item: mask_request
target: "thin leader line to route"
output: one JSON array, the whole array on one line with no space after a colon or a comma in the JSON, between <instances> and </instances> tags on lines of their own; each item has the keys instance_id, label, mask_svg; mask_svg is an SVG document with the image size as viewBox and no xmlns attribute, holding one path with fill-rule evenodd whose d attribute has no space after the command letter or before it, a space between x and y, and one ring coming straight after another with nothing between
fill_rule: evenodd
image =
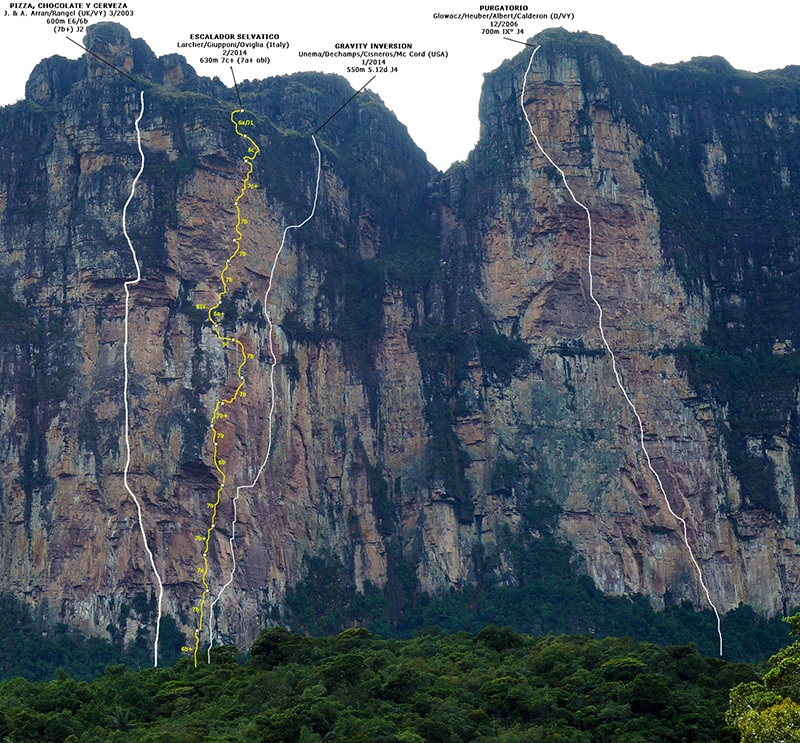
<instances>
[{"instance_id":1,"label":"thin leader line to route","mask_svg":"<svg viewBox=\"0 0 800 743\"><path fill-rule=\"evenodd\" d=\"M271 359L270 376L270 406L268 420L268 447L263 460L252 482L248 485L238 486L233 500L233 514L231 534L229 541L232 558L232 565L229 577L212 602L210 608L208 662L211 663L211 650L214 644L213 610L227 588L232 584L237 566L234 543L236 534L237 512L237 503L242 491L255 488L269 460L273 444L273 420L275 408L275 371L278 361L275 353L273 340L274 324L268 309L269 296L272 290L275 271L286 242L289 231L301 228L314 217L317 206L321 173L321 154L315 135L311 136L317 155L318 162L314 198L311 213L300 223L288 226L284 229L280 245L275 255L270 272L268 285L263 299L263 311L269 327L268 340Z\"/></svg>"},{"instance_id":2,"label":"thin leader line to route","mask_svg":"<svg viewBox=\"0 0 800 743\"><path fill-rule=\"evenodd\" d=\"M141 143L141 133L139 125L144 113L144 91L140 91L141 110L135 122L137 137L137 144L141 160L139 170L133 181L129 196L123 208L122 225L124 235L131 252L136 268L136 279L124 282L125 296L124 341L124 396L126 459L123 472L124 487L135 503L138 516L138 521L146 552L159 589L154 650L154 666L158 667L158 655L163 595L163 584L156 567L153 553L150 548L144 526L141 503L129 485L128 476L131 460L131 451L129 431L129 405L128 398L129 376L128 354L129 336L130 287L138 285L141 280L141 270L137 255L127 230L127 210L135 194L136 185L144 170L145 158Z\"/></svg>"},{"instance_id":3,"label":"thin leader line to route","mask_svg":"<svg viewBox=\"0 0 800 743\"><path fill-rule=\"evenodd\" d=\"M533 45L508 36L504 36L503 38L508 41L511 41L532 48L537 49L538 49L538 46L534 48L534 46Z\"/></svg>"},{"instance_id":4,"label":"thin leader line to route","mask_svg":"<svg viewBox=\"0 0 800 743\"><path fill-rule=\"evenodd\" d=\"M688 529L686 521L673 510L660 477L653 466L650 455L645 443L645 435L643 421L634 403L623 384L614 353L606 337L603 322L603 309L594 294L592 265L593 253L591 213L587 207L577 199L568 183L564 171L557 165L540 144L524 106L524 99L528 76L535 54L541 48L540 44L533 50L524 76L520 102L521 108L531 134L538 149L558 172L573 202L586 212L588 227L588 258L589 292L591 298L598 310L598 326L603 343L612 361L612 367L618 386L637 421L640 435L640 447L645 456L648 468L654 477L669 512L681 525L684 542L707 600L716 617L720 657L723 652L723 639L720 614L710 595L701 570L688 540Z\"/></svg>"},{"instance_id":5,"label":"thin leader line to route","mask_svg":"<svg viewBox=\"0 0 800 743\"><path fill-rule=\"evenodd\" d=\"M312 137L318 133L323 128L343 109L361 92L375 79L376 75L373 75L363 86L353 93L353 95L346 101L314 131ZM315 141L315 147L316 145L316 139Z\"/></svg>"},{"instance_id":6,"label":"thin leader line to route","mask_svg":"<svg viewBox=\"0 0 800 743\"><path fill-rule=\"evenodd\" d=\"M245 256L247 252L241 249L242 236L241 227L249 222L242 217L240 202L248 190L258 186L250 181L253 170L253 162L260 152L260 148L253 139L239 130L240 125L251 125L253 121L234 118L236 114L245 113L244 108L231 111L230 120L234 125L236 134L249 142L248 152L243 159L248 164L248 169L243 179L241 189L234 203L237 219L235 227L234 250L225 263L220 274L221 289L218 293L216 303L208 309L205 305L197 305L198 308L207 309L207 316L224 349L234 342L242 357L237 369L238 384L230 398L221 398L216 402L209 427L213 433L213 458L214 466L221 478L215 501L207 504L212 510L211 522L204 535L195 536L197 540L204 542L204 548L202 553L203 565L199 570L203 587L200 603L194 609L199 615L198 627L195 632L195 641L193 653L193 662L196 667L201 635L204 627L206 599L211 590L207 580L210 568L208 556L210 548L211 536L216 527L217 512L220 505L227 478L224 468L227 463L225 459L218 457L218 440L225 438L223 432L216 430L216 422L221 419L228 419L228 414L222 411L225 405L233 403L247 394L243 389L245 382L243 371L248 360L254 358L253 354L247 352L243 343L237 338L223 334L219 324L225 314L217 309L222 305L223 297L227 295L227 286L233 279L225 275L237 256Z\"/></svg>"},{"instance_id":7,"label":"thin leader line to route","mask_svg":"<svg viewBox=\"0 0 800 743\"><path fill-rule=\"evenodd\" d=\"M136 80L128 74L93 52L71 38L67 36L66 39L74 44L78 46L85 51L113 69L117 72L130 80L136 84Z\"/></svg>"},{"instance_id":8,"label":"thin leader line to route","mask_svg":"<svg viewBox=\"0 0 800 743\"><path fill-rule=\"evenodd\" d=\"M243 106L240 95L237 81L236 80L233 66L230 66L232 76L236 93L240 108L244 109Z\"/></svg>"}]
</instances>

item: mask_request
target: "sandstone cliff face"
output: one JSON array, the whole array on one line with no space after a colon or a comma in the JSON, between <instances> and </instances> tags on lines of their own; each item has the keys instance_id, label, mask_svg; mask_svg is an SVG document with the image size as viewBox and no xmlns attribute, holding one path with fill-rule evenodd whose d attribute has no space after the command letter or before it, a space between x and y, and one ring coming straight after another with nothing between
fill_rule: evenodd
<instances>
[{"instance_id":1,"label":"sandstone cliff face","mask_svg":"<svg viewBox=\"0 0 800 743\"><path fill-rule=\"evenodd\" d=\"M559 529L580 554L596 584L609 593L644 592L657 602L666 594L702 605L702 591L677 525L648 469L639 445L639 428L620 392L598 331L598 311L589 298L588 226L585 212L573 203L560 176L528 137L525 122L510 123L521 96L536 136L592 216L594 292L603 309L606 334L619 363L625 384L644 419L646 444L674 511L689 523L689 540L715 603L726 610L745 600L773 614L796 602L797 525L796 468L788 442L795 437L797 380L786 365L780 381L791 401L777 400L782 390L767 389L761 417L750 408L749 426L729 419L730 390L697 385L701 376L686 366L686 349L700 344L728 346L728 363L741 363L735 337L717 339L708 329L729 299L719 287L725 264L726 222L734 218L748 238L734 237L752 255L760 226L737 213L735 187L722 185L730 177L729 160L753 157L753 141L768 142L781 162L788 160L786 137L793 127L793 108L766 115L749 111L716 110L702 89L659 109L643 68L556 32L544 35L523 92L522 83L530 52L504 65L487 80L482 99L483 137L467 164L445 175L453 211L472 209L477 189L488 203L478 218L462 229L481 280L475 294L495 326L524 340L531 348L530 367L501 392L490 387L483 395L484 418L492 427L491 445L475 459L509 456L537 474L538 495L559 504ZM705 216L710 234L697 239L694 224L678 222L673 199L687 193L668 194L658 169L679 151L685 160L674 165L692 186L703 183L713 200L727 195L727 206ZM797 260L797 239L784 234L771 240L760 284L796 295L797 285L772 266ZM781 336L795 337L784 306L758 328L773 344L769 356L787 352ZM746 427L749 460L732 463L730 449ZM741 478L754 464L762 476L743 493ZM760 93L740 90L727 79L721 85L742 98ZM474 466L475 490L486 489L486 475ZM703 260L719 264L707 272L686 268ZM742 271L726 280L742 288L749 284ZM772 193L792 180L785 166ZM752 331L746 352L757 355L757 333ZM761 164L764 182L775 172ZM771 507L756 501L767 491ZM668 209L670 221L666 231L661 216ZM726 154L718 129L726 130Z\"/></svg>"},{"instance_id":2,"label":"sandstone cliff face","mask_svg":"<svg viewBox=\"0 0 800 743\"><path fill-rule=\"evenodd\" d=\"M322 554L345 565L355 586L389 588L411 574L420 590L433 593L475 581L478 552L504 583L518 580L508 535L549 528L532 520L531 507L544 505L555 514L556 535L574 548L580 568L605 592L705 602L680 533L644 463L636 424L615 382L589 298L587 219L529 136L519 97L538 137L593 217L594 291L604 310L608 340L644 420L647 445L674 510L688 522L689 539L717 607L725 611L745 601L771 614L797 602L797 383L790 364L800 339L776 302L797 293L788 268L797 258L796 238L758 226L770 203L749 199L733 165L751 158L753 131L771 147L776 183L789 210L800 163L789 141L797 120L787 80L769 111L752 94L731 114L686 91L658 100L659 72L638 67L602 42L546 34L523 91L527 52L488 75L482 101L482 140L467 161L438 176L376 97L363 93L319 134L322 168L315 217L290 235L277 263L268 310L275 323L274 413L270 448L271 348L262 303L283 231L312 214L318 159L309 133L350 95L341 79L308 73L241 86L257 147L252 188L242 197L242 251L230 268L221 326L254 354L245 371L245 391L218 426L227 480L209 547L209 585L215 595L234 567L230 546L235 487L252 483L270 449L262 476L237 501L235 578L220 603L217 625L223 641L249 642L303 574L306 557ZM200 305L213 306L234 236L247 147L230 122L237 101L221 84L201 79L176 55L159 59L115 23L90 28L86 45L141 81L137 87L96 60L46 60L32 73L25 102L4 109L0 194L5 300L0 334L1 586L90 631L128 634L153 626L155 592L133 502L124 489L123 285L136 271L121 229L121 213L139 163L134 125L143 88L146 108L141 123L145 167L128 214L129 231L144 273L131 292L130 332L131 488L142 500L144 524L164 586L164 608L188 634L195 630L204 534L219 486L209 426L215 403L235 390L238 356L220 343ZM696 349L723 347L713 327L746 336L760 317L754 352L780 360L781 386L761 390L755 415ZM683 194L669 188L671 168L730 225L714 234L708 214L683 222Z\"/></svg>"}]
</instances>

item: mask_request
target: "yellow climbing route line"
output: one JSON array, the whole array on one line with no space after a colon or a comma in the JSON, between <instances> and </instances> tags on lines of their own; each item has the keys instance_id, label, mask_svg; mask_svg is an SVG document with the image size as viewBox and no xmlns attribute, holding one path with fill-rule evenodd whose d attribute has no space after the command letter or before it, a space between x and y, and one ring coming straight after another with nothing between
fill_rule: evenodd
<instances>
[{"instance_id":1,"label":"yellow climbing route line","mask_svg":"<svg viewBox=\"0 0 800 743\"><path fill-rule=\"evenodd\" d=\"M221 288L217 295L216 304L208 308L204 305L196 305L198 309L207 309L208 318L223 348L227 348L234 343L241 358L237 368L238 384L230 398L222 398L216 401L210 424L213 443L213 464L221 479L215 501L207 504L212 513L210 523L204 535L197 535L196 539L204 543L202 555L202 567L198 567L201 577L203 589L199 605L192 610L199 614L198 626L194 633L195 641L193 652L193 661L196 668L201 635L204 627L207 595L210 591L208 575L210 569L208 557L212 533L216 527L217 512L221 501L226 482L225 467L227 463L225 459L218 457L218 441L224 438L224 434L216 429L216 421L228 418L228 413L222 412L222 408L233 403L240 397L246 397L244 371L247 361L254 358L253 354L247 352L243 343L236 337L224 335L220 324L225 315L219 309L228 291L228 286L233 280L227 273L237 256L246 256L246 252L241 249L242 234L241 227L248 224L248 220L242 218L240 202L249 189L258 188L257 184L251 182L253 162L261 150L253 139L240 131L240 126L252 125L252 119L236 119L234 115L245 113L245 109L237 109L231 112L230 118L235 128L236 134L248 141L248 154L243 158L248 167L242 183L241 190L234 203L237 219L234 239L235 249L225 262L220 274Z\"/></svg>"}]
</instances>

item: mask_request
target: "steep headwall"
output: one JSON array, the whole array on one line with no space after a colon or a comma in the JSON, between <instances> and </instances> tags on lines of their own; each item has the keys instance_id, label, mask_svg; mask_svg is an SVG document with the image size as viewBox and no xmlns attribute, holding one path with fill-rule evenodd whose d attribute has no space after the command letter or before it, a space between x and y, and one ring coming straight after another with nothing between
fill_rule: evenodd
<instances>
[{"instance_id":1,"label":"steep headwall","mask_svg":"<svg viewBox=\"0 0 800 743\"><path fill-rule=\"evenodd\" d=\"M477 460L511 459L532 476L528 495L557 503L559 529L584 558L586 569L604 591L686 599L701 605L702 593L675 520L670 515L642 457L637 424L619 389L599 335L597 309L589 299L587 214L571 200L561 177L532 142L520 109L520 94L536 135L592 218L594 292L603 309L608 340L644 420L647 445L674 510L689 523L689 537L715 602L726 610L745 600L773 614L796 602L797 523L796 460L798 369L792 299L797 297L798 237L790 228L799 204L788 184L796 174L797 85L783 76L736 73L724 61L699 59L677 67L645 68L594 36L553 31L541 34L524 93L521 86L531 52L523 53L487 77L482 99L482 137L470 159L443 176L446 210L460 218L452 254L481 278L473 290L477 301L496 328L530 345L529 366L501 391L487 386L480 400L494 439Z\"/></svg>"}]
</instances>

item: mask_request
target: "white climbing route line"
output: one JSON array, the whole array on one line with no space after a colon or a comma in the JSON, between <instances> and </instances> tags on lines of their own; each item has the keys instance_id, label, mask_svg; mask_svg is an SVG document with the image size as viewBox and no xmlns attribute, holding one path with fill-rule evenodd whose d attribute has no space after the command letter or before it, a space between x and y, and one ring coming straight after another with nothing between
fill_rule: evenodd
<instances>
[{"instance_id":1,"label":"white climbing route line","mask_svg":"<svg viewBox=\"0 0 800 743\"><path fill-rule=\"evenodd\" d=\"M624 386L617 364L615 355L607 339L603 323L603 309L594 293L594 280L592 268L593 252L592 220L590 211L575 195L568 183L564 171L558 166L544 149L534 131L532 123L525 109L524 100L528 77L536 52L541 48L540 44L533 50L524 76L522 90L520 97L520 105L532 137L539 151L559 173L563 183L573 202L586 212L588 227L588 259L589 293L598 311L598 325L603 344L610 357L617 384L638 423L640 447L647 461L647 465L655 480L669 512L681 524L683 540L707 600L715 614L719 641L719 655L723 653L723 637L721 629L721 617L704 580L702 571L688 540L688 529L686 521L673 510L660 477L653 466L650 455L645 443L644 424L635 404Z\"/></svg>"},{"instance_id":2,"label":"white climbing route line","mask_svg":"<svg viewBox=\"0 0 800 743\"><path fill-rule=\"evenodd\" d=\"M270 371L270 405L268 417L268 446L263 460L252 482L247 485L238 486L233 500L233 514L229 542L232 558L232 566L227 580L211 603L209 613L209 633L208 662L211 663L211 651L214 645L214 608L227 588L232 584L237 567L235 547L237 516L237 503L242 491L255 488L269 460L273 444L273 422L275 407L275 369L278 363L274 347L274 324L268 307L269 297L273 288L274 276L279 259L285 246L289 230L296 230L302 227L314 217L317 206L321 174L321 153L316 138L311 136L317 155L317 169L314 198L311 212L301 223L287 226L283 231L282 238L271 267L268 284L263 301L263 312L268 324L268 343L271 360Z\"/></svg>"},{"instance_id":3,"label":"white climbing route line","mask_svg":"<svg viewBox=\"0 0 800 743\"><path fill-rule=\"evenodd\" d=\"M156 567L153 553L150 548L143 522L143 515L141 503L129 485L128 479L131 457L128 390L129 386L129 371L128 356L129 334L130 288L137 285L141 280L141 270L137 255L127 230L127 210L135 194L136 185L144 170L145 159L141 143L141 133L139 125L144 113L144 90L140 94L141 107L139 115L135 121L137 136L137 144L140 156L140 168L133 181L129 196L123 208L122 221L123 232L133 258L136 269L136 279L124 282L125 296L124 339L124 397L126 459L123 472L124 487L136 505L139 526L146 552L158 586L157 616L154 649L154 666L158 667L158 655L163 593L163 584Z\"/></svg>"}]
</instances>

